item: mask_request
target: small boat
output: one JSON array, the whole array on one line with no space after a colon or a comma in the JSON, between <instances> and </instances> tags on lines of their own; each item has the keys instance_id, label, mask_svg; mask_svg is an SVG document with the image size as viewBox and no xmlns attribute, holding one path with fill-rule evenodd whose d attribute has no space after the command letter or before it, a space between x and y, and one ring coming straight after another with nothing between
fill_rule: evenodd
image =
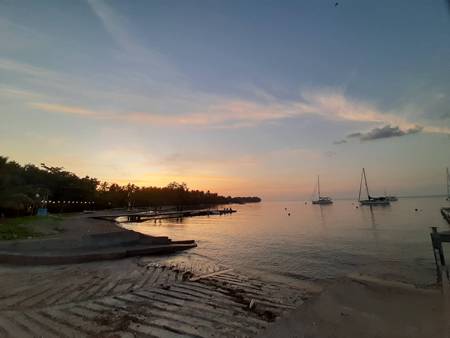
<instances>
[{"instance_id":1,"label":"small boat","mask_svg":"<svg viewBox=\"0 0 450 338\"><path fill-rule=\"evenodd\" d=\"M390 200L386 197L385 196L381 197L374 197L370 195L368 187L365 171L364 167L362 170L360 185L359 194L358 200L361 205L378 206L385 206L390 205ZM367 199L363 200L361 200L361 195L362 185L363 177L364 179L367 195Z\"/></svg>"},{"instance_id":2,"label":"small boat","mask_svg":"<svg viewBox=\"0 0 450 338\"><path fill-rule=\"evenodd\" d=\"M321 196L320 193L320 184L319 175L317 180L318 188L318 199L312 201L312 204L325 205L332 204L333 202L331 198L326 196Z\"/></svg>"}]
</instances>

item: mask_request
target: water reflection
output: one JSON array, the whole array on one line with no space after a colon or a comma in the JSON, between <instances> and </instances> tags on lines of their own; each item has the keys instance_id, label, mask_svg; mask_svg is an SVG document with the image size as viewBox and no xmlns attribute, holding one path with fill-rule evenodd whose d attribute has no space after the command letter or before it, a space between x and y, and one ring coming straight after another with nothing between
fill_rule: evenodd
<instances>
[{"instance_id":1,"label":"water reflection","mask_svg":"<svg viewBox=\"0 0 450 338\"><path fill-rule=\"evenodd\" d=\"M378 249L379 247L379 240L377 228L377 225L375 217L374 209L375 207L371 205L369 207L369 215L371 226L371 232L373 236L373 238L375 242L375 245Z\"/></svg>"},{"instance_id":2,"label":"water reflection","mask_svg":"<svg viewBox=\"0 0 450 338\"><path fill-rule=\"evenodd\" d=\"M320 221L321 225L325 230L327 226L326 218L325 217L323 208L327 208L332 206L320 205L319 204L320 216Z\"/></svg>"},{"instance_id":3,"label":"water reflection","mask_svg":"<svg viewBox=\"0 0 450 338\"><path fill-rule=\"evenodd\" d=\"M160 223L149 222L125 225L132 229L153 235L168 236L173 239L194 239L198 241L199 247L189 253L204 255L236 268L263 270L276 274L304 276L306 278L329 278L356 271L386 274L398 274L401 278L434 282L434 274L429 275L429 264L433 267L429 241L429 225L434 224L448 227L438 211L441 206L439 199L425 198L420 200L416 199L401 199L389 208L376 208L372 207L356 208L352 201L336 201L332 206L316 206L302 202L264 202L260 204L232 205L238 212L230 215L164 220ZM419 202L424 212L413 212Z\"/></svg>"},{"instance_id":4,"label":"water reflection","mask_svg":"<svg viewBox=\"0 0 450 338\"><path fill-rule=\"evenodd\" d=\"M175 218L170 218L166 220L165 221L166 224L171 225L178 224L182 224L184 222L185 218L183 217L177 217Z\"/></svg>"}]
</instances>

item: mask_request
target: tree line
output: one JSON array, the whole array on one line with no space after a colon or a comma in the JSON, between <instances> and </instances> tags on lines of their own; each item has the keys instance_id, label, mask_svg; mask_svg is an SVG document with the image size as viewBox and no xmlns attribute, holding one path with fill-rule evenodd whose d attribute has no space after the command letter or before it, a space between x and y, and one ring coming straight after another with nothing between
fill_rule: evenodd
<instances>
[{"instance_id":1,"label":"tree line","mask_svg":"<svg viewBox=\"0 0 450 338\"><path fill-rule=\"evenodd\" d=\"M101 182L97 179L88 176L80 177L73 173L65 170L61 167L46 166L43 162L40 167L32 164L21 165L14 161L10 161L7 157L0 156L0 215L13 216L35 214L38 207L47 207L50 212L62 212L79 211L92 208L101 209L111 208L142 207L156 208L164 206L192 206L260 202L260 197L227 197L208 191L190 190L185 183L172 182L165 187L139 187L133 184L121 185L114 183Z\"/></svg>"}]
</instances>

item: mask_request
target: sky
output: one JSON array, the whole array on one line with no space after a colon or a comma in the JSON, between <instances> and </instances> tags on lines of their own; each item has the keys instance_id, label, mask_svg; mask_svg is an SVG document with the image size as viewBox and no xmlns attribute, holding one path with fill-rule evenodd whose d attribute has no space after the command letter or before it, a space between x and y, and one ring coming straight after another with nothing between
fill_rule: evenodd
<instances>
[{"instance_id":1,"label":"sky","mask_svg":"<svg viewBox=\"0 0 450 338\"><path fill-rule=\"evenodd\" d=\"M186 182L190 188L209 190L226 195L257 195L266 200L310 199L320 174L322 192L333 197L357 197L362 166L366 170L372 194L424 195L445 193L445 167L450 166L450 9L445 0L338 0L281 1L251 0L172 1L42 0L38 1L0 0L0 154L18 162L59 166L76 173L122 184L165 186L171 181Z\"/></svg>"}]
</instances>

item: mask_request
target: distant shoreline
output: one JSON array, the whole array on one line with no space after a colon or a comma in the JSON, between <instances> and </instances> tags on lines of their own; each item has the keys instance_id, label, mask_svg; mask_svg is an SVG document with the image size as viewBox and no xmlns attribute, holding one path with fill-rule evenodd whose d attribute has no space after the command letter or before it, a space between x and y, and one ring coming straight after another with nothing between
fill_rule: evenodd
<instances>
[{"instance_id":1,"label":"distant shoreline","mask_svg":"<svg viewBox=\"0 0 450 338\"><path fill-rule=\"evenodd\" d=\"M401 198L445 198L448 196L444 194L440 195L396 195L396 197ZM278 200L274 200L264 199L264 202L303 202L307 201L308 202L312 200L311 198L305 198L303 199L298 199ZM333 197L333 200L338 201L336 200L347 201L358 201L357 197Z\"/></svg>"}]
</instances>

